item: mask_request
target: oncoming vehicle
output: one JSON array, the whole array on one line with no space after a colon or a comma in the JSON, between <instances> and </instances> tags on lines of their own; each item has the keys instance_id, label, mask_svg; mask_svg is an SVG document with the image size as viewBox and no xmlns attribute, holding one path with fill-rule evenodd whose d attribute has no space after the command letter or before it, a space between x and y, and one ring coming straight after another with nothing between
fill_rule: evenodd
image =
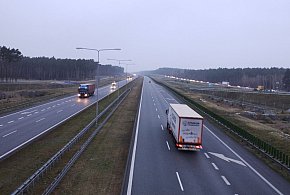
<instances>
[{"instance_id":1,"label":"oncoming vehicle","mask_svg":"<svg viewBox=\"0 0 290 195\"><path fill-rule=\"evenodd\" d=\"M117 85L115 81L111 84L111 90L115 90L117 87Z\"/></svg>"},{"instance_id":2,"label":"oncoming vehicle","mask_svg":"<svg viewBox=\"0 0 290 195\"><path fill-rule=\"evenodd\" d=\"M79 88L78 89L78 97L88 97L94 95L95 89L95 84L80 84Z\"/></svg>"}]
</instances>

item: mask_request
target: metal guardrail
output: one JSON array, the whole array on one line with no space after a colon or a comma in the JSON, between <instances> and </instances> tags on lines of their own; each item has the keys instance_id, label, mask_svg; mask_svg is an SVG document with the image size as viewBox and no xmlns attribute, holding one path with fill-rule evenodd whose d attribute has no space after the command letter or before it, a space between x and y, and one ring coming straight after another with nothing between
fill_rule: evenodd
<instances>
[{"instance_id":1,"label":"metal guardrail","mask_svg":"<svg viewBox=\"0 0 290 195\"><path fill-rule=\"evenodd\" d=\"M94 119L82 130L72 139L61 149L52 157L40 168L31 176L21 185L11 194L14 195L19 194L23 194L32 186L34 186L34 183L42 177L50 168L54 166L54 165L67 151L71 149L74 144L92 127L97 119L101 118L122 96L130 90L131 89L129 89L124 92L115 100L108 106Z\"/></svg>"},{"instance_id":2,"label":"metal guardrail","mask_svg":"<svg viewBox=\"0 0 290 195\"><path fill-rule=\"evenodd\" d=\"M163 86L171 91L176 95L180 97L190 105L195 108L200 112L206 115L216 122L237 135L251 145L279 164L287 170L290 171L290 156L285 154L285 153L268 143L253 135L229 121L213 112L201 105L187 97L183 95L174 89L170 87L165 84L158 81L152 78L151 79L153 80L157 83Z\"/></svg>"},{"instance_id":3,"label":"metal guardrail","mask_svg":"<svg viewBox=\"0 0 290 195\"><path fill-rule=\"evenodd\" d=\"M117 101L114 101L112 105L114 105L122 96L124 96L109 114L93 133L91 135L86 141L74 155L70 160L65 166L60 173L56 176L54 180L50 185L44 192L43 194L46 195L51 194L57 186L61 181L66 174L83 152L94 138L100 130L106 123L118 107L127 96L129 93L130 89L127 89L117 100ZM109 106L110 108L111 106L111 105Z\"/></svg>"}]
</instances>

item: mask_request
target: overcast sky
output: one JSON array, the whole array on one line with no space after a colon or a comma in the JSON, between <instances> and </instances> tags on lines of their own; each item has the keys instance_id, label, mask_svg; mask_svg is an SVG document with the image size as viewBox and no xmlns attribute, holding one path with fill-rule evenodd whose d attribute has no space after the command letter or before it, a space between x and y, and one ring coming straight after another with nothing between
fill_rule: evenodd
<instances>
[{"instance_id":1,"label":"overcast sky","mask_svg":"<svg viewBox=\"0 0 290 195\"><path fill-rule=\"evenodd\" d=\"M102 48L121 48L121 51L108 51L100 53L100 63L104 64L111 63L107 58L126 59L132 59L135 65L128 66L128 71L150 70L162 67L174 67L192 69L203 69L223 67L231 68L246 67L281 67L290 68L290 0L45 0L0 0L0 45L19 49L25 56L36 57L43 56L61 58L74 58L97 59L97 53L92 51L76 50L75 47Z\"/></svg>"}]
</instances>

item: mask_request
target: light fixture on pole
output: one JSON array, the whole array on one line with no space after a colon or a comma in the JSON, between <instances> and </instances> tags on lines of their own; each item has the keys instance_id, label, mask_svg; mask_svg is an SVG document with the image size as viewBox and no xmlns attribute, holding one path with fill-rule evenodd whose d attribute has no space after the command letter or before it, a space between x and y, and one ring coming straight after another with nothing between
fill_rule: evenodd
<instances>
[{"instance_id":1,"label":"light fixture on pole","mask_svg":"<svg viewBox=\"0 0 290 195\"><path fill-rule=\"evenodd\" d=\"M122 49L118 48L110 48L102 49L86 48L79 47L75 49L80 50L88 50L97 51L98 53L97 69L96 70L96 85L97 95L96 110L96 126L98 122L99 105L98 107L99 97L98 91L99 87L99 78L98 80L99 74L99 65L100 67L99 58L100 55L98 54L102 51L120 50Z\"/></svg>"},{"instance_id":2,"label":"light fixture on pole","mask_svg":"<svg viewBox=\"0 0 290 195\"><path fill-rule=\"evenodd\" d=\"M120 67L121 63L122 62L131 61L133 60L127 59L106 59L109 60L114 61L118 61ZM119 96L119 81L118 83L118 98ZM127 79L127 74L126 76L126 81ZM127 82L126 83L127 85Z\"/></svg>"}]
</instances>

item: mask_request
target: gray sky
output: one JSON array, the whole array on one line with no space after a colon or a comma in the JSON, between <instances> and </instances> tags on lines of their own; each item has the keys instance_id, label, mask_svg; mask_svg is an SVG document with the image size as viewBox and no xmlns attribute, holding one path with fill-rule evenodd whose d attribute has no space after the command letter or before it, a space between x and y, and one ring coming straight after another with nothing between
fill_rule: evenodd
<instances>
[{"instance_id":1,"label":"gray sky","mask_svg":"<svg viewBox=\"0 0 290 195\"><path fill-rule=\"evenodd\" d=\"M104 48L121 48L121 51L109 51L100 53L100 60L102 64L110 63L106 58L131 59L135 65L128 66L128 71L150 70L162 67L174 67L192 69L203 69L223 67L231 68L246 67L290 67L290 0L284 0L101 0L0 0L0 45L17 48L26 56L43 56L61 58L75 58L96 59L97 52L76 50L75 47Z\"/></svg>"}]
</instances>

